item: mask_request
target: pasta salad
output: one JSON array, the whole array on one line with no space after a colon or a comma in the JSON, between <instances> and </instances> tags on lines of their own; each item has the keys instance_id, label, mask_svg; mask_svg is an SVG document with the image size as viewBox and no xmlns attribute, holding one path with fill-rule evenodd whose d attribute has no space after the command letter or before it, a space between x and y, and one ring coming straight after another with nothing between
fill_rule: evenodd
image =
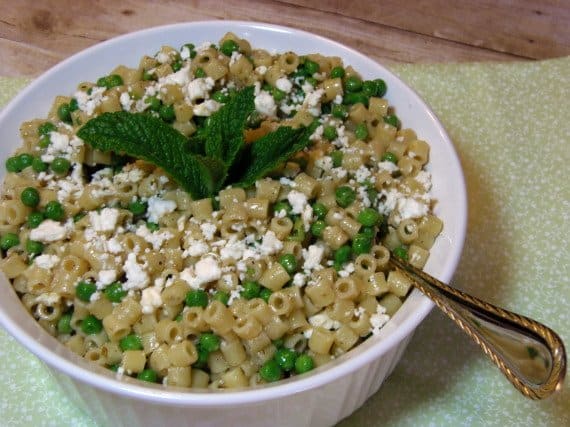
<instances>
[{"instance_id":1,"label":"pasta salad","mask_svg":"<svg viewBox=\"0 0 570 427\"><path fill-rule=\"evenodd\" d=\"M432 213L431 176L426 169L430 146L402 124L384 97L388 89L383 79L365 80L340 58L315 54L275 53L251 47L248 41L228 32L217 44L165 46L153 56L144 56L136 68L119 66L95 82L82 82L72 96L57 96L46 119L32 120L21 125L22 146L8 159L0 204L0 267L27 308L41 326L72 351L123 376L187 388L243 388L303 374L343 354L379 331L399 308L412 285L405 275L389 266L390 256L398 256L422 269L443 223Z\"/></svg>"}]
</instances>

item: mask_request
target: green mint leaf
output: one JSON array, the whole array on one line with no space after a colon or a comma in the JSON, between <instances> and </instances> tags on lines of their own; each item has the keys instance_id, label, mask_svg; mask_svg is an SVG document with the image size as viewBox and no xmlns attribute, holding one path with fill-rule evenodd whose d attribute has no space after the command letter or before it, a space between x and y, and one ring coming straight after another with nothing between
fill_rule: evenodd
<instances>
[{"instance_id":1,"label":"green mint leaf","mask_svg":"<svg viewBox=\"0 0 570 427\"><path fill-rule=\"evenodd\" d=\"M310 137L320 123L316 121L307 127L295 129L283 126L259 139L251 144L248 152L244 154L243 158L240 163L246 168L236 180L236 185L242 186L246 187L252 185L259 179L266 175L278 166L287 160L294 154L302 150L310 144Z\"/></svg>"},{"instance_id":2,"label":"green mint leaf","mask_svg":"<svg viewBox=\"0 0 570 427\"><path fill-rule=\"evenodd\" d=\"M249 115L255 110L254 99L254 87L250 86L243 89L231 96L227 103L209 118L208 125L204 128L199 137L204 141L205 154L209 157L220 159L225 163L228 169L234 162L239 153L245 145L243 134Z\"/></svg>"},{"instance_id":3,"label":"green mint leaf","mask_svg":"<svg viewBox=\"0 0 570 427\"><path fill-rule=\"evenodd\" d=\"M224 170L225 166L220 160L206 158L191 152L191 147L186 137L166 123L159 119L146 114L122 112L105 113L89 121L78 131L77 135L94 148L104 152L111 151L120 154L124 154L147 161L162 168L168 173L195 199L208 197L215 193L222 185L221 178L216 171Z\"/></svg>"}]
</instances>

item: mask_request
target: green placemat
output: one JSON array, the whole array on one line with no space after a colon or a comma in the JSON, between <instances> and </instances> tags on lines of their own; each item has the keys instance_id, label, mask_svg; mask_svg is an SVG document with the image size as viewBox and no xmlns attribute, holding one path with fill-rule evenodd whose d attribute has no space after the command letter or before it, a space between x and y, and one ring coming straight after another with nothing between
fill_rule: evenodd
<instances>
[{"instance_id":1,"label":"green placemat","mask_svg":"<svg viewBox=\"0 0 570 427\"><path fill-rule=\"evenodd\" d=\"M392 69L420 93L441 119L457 147L466 174L469 202L469 222L465 250L454 280L458 287L500 305L548 324L569 344L570 269L568 237L570 204L570 57L555 60L499 64L393 65ZM433 312L418 329L401 362L379 392L339 426L452 426L465 425L506 426L570 426L570 386L546 401L535 402L522 397L461 332L439 313ZM4 368L4 384L0 389L0 425L25 425L92 426L96 425L66 398L43 365L0 329L0 363ZM21 79L0 78L0 106L28 82Z\"/></svg>"}]
</instances>

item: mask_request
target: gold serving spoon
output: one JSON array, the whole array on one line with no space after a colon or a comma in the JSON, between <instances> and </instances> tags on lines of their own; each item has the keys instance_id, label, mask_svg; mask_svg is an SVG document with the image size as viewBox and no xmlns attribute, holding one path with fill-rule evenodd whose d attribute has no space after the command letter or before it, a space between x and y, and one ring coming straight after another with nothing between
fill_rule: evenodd
<instances>
[{"instance_id":1,"label":"gold serving spoon","mask_svg":"<svg viewBox=\"0 0 570 427\"><path fill-rule=\"evenodd\" d=\"M392 255L390 259L391 265L402 271L422 293L428 297L471 338L480 346L485 354L495 363L516 389L531 399L542 399L561 389L566 370L566 354L563 342L553 330L534 320L495 306L451 287L443 283L403 260Z\"/></svg>"}]
</instances>

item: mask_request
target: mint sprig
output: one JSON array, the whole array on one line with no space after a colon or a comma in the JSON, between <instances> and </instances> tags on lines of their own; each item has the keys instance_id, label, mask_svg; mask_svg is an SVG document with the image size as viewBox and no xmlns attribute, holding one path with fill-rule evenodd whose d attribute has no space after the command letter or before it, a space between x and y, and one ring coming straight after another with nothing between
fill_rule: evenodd
<instances>
[{"instance_id":1,"label":"mint sprig","mask_svg":"<svg viewBox=\"0 0 570 427\"><path fill-rule=\"evenodd\" d=\"M195 200L213 196L222 188L228 185L249 186L285 161L294 154L310 144L310 136L319 123L313 123L310 127L295 129L283 126L250 144L245 143L244 134L248 117L255 110L254 101L254 87L247 87L233 95L230 100L208 119L203 127L190 139L160 119L147 114L124 112L105 113L89 121L76 134L94 148L104 152L111 151L144 160L162 168L174 178Z\"/></svg>"}]
</instances>

